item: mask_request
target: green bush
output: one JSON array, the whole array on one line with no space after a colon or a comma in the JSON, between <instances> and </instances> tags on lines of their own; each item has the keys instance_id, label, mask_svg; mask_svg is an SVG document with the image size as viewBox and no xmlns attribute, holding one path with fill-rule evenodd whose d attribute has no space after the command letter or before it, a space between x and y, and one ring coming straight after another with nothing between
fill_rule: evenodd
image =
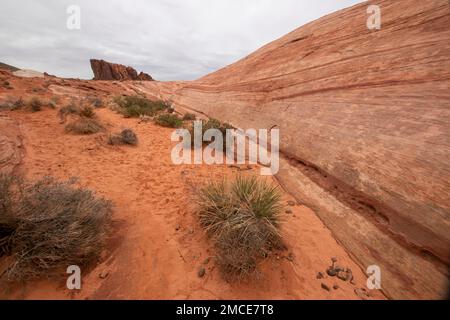
<instances>
[{"instance_id":1,"label":"green bush","mask_svg":"<svg viewBox=\"0 0 450 320\"><path fill-rule=\"evenodd\" d=\"M161 101L152 101L140 96L134 96L117 97L113 100L119 107L119 112L123 114L126 117L138 117L142 115L151 116L155 116L160 112L166 110L169 106L165 102Z\"/></svg>"},{"instance_id":2,"label":"green bush","mask_svg":"<svg viewBox=\"0 0 450 320\"><path fill-rule=\"evenodd\" d=\"M259 180L255 177L243 177L239 176L230 185L225 182L216 183L212 182L200 190L199 197L199 214L200 224L215 241L218 263L223 275L228 278L241 278L253 274L256 270L260 258L265 257L270 250L282 247L281 236L279 230L280 214L282 210L281 195L277 188L269 184L264 180Z\"/></svg>"},{"instance_id":3,"label":"green bush","mask_svg":"<svg viewBox=\"0 0 450 320\"><path fill-rule=\"evenodd\" d=\"M35 183L25 183L22 179L8 175L0 175L0 255L7 255L11 257L4 260L5 266L4 272L0 276L0 280L8 282L13 281L25 281L38 278L50 278L58 276L65 276L66 269L70 265L86 266L98 260L105 247L111 224L112 203L102 198L98 198L92 191L73 187L73 181L65 182L59 182L48 176Z\"/></svg>"},{"instance_id":4,"label":"green bush","mask_svg":"<svg viewBox=\"0 0 450 320\"><path fill-rule=\"evenodd\" d=\"M182 127L183 123L183 121L177 116L173 114L162 114L155 119L155 122L159 125L163 126L164 127L174 128L178 128Z\"/></svg>"}]
</instances>

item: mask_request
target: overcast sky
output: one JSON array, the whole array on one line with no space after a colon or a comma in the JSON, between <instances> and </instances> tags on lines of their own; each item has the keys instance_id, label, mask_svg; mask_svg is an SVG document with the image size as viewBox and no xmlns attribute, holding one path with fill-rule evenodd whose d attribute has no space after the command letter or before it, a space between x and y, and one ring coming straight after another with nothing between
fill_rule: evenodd
<instances>
[{"instance_id":1,"label":"overcast sky","mask_svg":"<svg viewBox=\"0 0 450 320\"><path fill-rule=\"evenodd\" d=\"M132 66L139 71L147 72L158 80L189 80L198 78L234 62L270 42L306 23L332 12L363 1L357 0L152 0L111 0L105 1L83 0L0 0L0 61L21 68L32 69L64 77L88 79L93 77L89 62L90 57ZM81 7L81 30L69 30L66 23L69 16L67 9L72 3Z\"/></svg>"}]
</instances>

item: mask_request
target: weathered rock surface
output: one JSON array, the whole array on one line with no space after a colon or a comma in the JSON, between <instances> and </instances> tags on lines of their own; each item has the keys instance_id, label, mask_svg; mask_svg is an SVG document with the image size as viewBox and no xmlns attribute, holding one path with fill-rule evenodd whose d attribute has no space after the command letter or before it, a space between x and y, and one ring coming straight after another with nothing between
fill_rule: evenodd
<instances>
[{"instance_id":1,"label":"weathered rock surface","mask_svg":"<svg viewBox=\"0 0 450 320\"><path fill-rule=\"evenodd\" d=\"M94 80L132 80L153 81L153 78L149 75L142 72L138 74L136 70L131 67L112 63L102 60L90 59L91 67L94 74Z\"/></svg>"},{"instance_id":2,"label":"weathered rock surface","mask_svg":"<svg viewBox=\"0 0 450 320\"><path fill-rule=\"evenodd\" d=\"M404 0L400 1L370 1L381 6L382 24L381 30L369 30L366 26L368 3L362 4L340 11L308 24L269 44L238 62L198 80L184 85L171 98L177 107L196 111L243 128L280 128L282 164L278 177L282 184L303 203L313 208L337 238L357 260L364 271L368 265L379 265L382 272L382 286L387 295L393 298L437 298L446 296L450 250L450 2L445 0L423 1Z\"/></svg>"}]
</instances>

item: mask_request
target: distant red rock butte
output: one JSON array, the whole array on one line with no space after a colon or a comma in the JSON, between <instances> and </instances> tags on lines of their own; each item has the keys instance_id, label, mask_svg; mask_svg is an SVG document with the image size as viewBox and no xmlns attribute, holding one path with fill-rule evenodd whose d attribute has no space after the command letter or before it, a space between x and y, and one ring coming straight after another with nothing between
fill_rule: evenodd
<instances>
[{"instance_id":1,"label":"distant red rock butte","mask_svg":"<svg viewBox=\"0 0 450 320\"><path fill-rule=\"evenodd\" d=\"M120 80L118 81L127 80L132 80L151 81L155 80L148 74L142 72L138 74L134 68L127 66L119 64L112 63L102 60L90 59L91 67L94 74L94 80Z\"/></svg>"}]
</instances>

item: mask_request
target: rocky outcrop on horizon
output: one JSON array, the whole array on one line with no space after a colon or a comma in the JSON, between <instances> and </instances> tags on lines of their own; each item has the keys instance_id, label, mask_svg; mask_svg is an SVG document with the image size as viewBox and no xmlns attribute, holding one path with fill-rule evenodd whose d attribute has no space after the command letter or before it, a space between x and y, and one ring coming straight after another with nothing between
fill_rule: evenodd
<instances>
[{"instance_id":1,"label":"rocky outcrop on horizon","mask_svg":"<svg viewBox=\"0 0 450 320\"><path fill-rule=\"evenodd\" d=\"M314 209L319 216L365 271L368 266L378 265L382 272L382 287L388 296L394 298L443 298L447 295L448 267L450 263L450 144L450 3L445 0L416 2L418 1L370 1L382 8L382 26L380 30L369 30L366 25L368 3L363 3L327 16L308 24L269 44L238 62L184 86L171 97L176 107L198 112L230 123L239 128L280 128L282 161L278 179L299 201Z\"/></svg>"},{"instance_id":2,"label":"rocky outcrop on horizon","mask_svg":"<svg viewBox=\"0 0 450 320\"><path fill-rule=\"evenodd\" d=\"M91 59L90 62L94 75L94 80L120 80L118 81L130 80L153 81L153 78L149 75L143 72L138 73L133 67L126 66L119 64L112 63L102 60Z\"/></svg>"},{"instance_id":3,"label":"rocky outcrop on horizon","mask_svg":"<svg viewBox=\"0 0 450 320\"><path fill-rule=\"evenodd\" d=\"M20 70L20 69L10 65L0 62L0 69L7 70L12 72Z\"/></svg>"}]
</instances>

